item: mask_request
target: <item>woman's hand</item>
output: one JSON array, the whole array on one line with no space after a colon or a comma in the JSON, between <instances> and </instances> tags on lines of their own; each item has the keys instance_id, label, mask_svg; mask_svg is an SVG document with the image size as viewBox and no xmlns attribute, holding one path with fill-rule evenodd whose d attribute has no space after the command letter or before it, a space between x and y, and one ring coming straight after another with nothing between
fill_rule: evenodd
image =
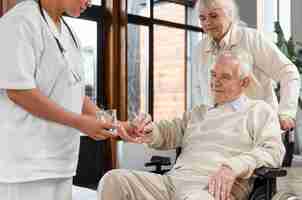
<instances>
[{"instance_id":1,"label":"woman's hand","mask_svg":"<svg viewBox=\"0 0 302 200\"><path fill-rule=\"evenodd\" d=\"M287 131L292 129L295 128L295 120L290 117L280 115L282 116L279 117L280 125L282 130Z\"/></svg>"},{"instance_id":2,"label":"woman's hand","mask_svg":"<svg viewBox=\"0 0 302 200\"><path fill-rule=\"evenodd\" d=\"M111 129L117 128L116 126L110 123L106 123L96 119L95 117L86 115L82 115L77 122L76 126L78 130L79 130L91 138L95 140L104 140L109 138L116 137L108 130Z\"/></svg>"}]
</instances>

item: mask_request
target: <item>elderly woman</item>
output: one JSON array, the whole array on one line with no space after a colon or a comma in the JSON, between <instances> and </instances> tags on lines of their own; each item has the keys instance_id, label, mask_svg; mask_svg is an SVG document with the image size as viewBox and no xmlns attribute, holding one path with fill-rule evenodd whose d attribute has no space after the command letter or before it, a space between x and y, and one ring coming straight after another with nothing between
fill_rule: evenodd
<instances>
[{"instance_id":1,"label":"elderly woman","mask_svg":"<svg viewBox=\"0 0 302 200\"><path fill-rule=\"evenodd\" d=\"M206 34L195 50L193 71L193 105L211 105L212 101L210 89L209 78L210 67L217 54L224 50L236 49L239 51L244 50L249 52L253 57L253 72L252 76L253 80L246 93L250 98L263 100L270 104L279 114L280 125L283 130L287 130L295 126L295 118L297 107L297 102L299 94L300 82L299 74L295 65L285 56L284 56L272 42L266 40L262 34L255 30L250 28L240 26L237 6L234 0L200 0L199 5L199 16L202 27ZM280 82L281 88L281 98L279 106L277 100L274 90L274 81Z\"/></svg>"}]
</instances>

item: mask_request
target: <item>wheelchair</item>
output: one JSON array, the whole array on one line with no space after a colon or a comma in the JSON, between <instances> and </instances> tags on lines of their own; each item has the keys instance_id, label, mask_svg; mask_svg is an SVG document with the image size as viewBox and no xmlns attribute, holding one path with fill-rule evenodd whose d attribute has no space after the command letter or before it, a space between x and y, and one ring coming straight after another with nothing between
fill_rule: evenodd
<instances>
[{"instance_id":1,"label":"wheelchair","mask_svg":"<svg viewBox=\"0 0 302 200\"><path fill-rule=\"evenodd\" d=\"M286 151L283 162L281 168L276 168L262 167L255 170L252 178L255 179L253 188L248 200L272 200L273 196L277 193L277 178L282 177L287 175L287 171L282 167L290 167L292 163L294 151L294 143L291 139L294 133L292 129L284 134L283 135L283 140ZM163 169L163 166L171 166L171 162L169 157L156 156L152 156L150 162L144 164L146 167L155 166L155 170L150 172L159 174L163 174L170 170L168 169ZM180 147L176 149L176 159L180 155L181 151Z\"/></svg>"}]
</instances>

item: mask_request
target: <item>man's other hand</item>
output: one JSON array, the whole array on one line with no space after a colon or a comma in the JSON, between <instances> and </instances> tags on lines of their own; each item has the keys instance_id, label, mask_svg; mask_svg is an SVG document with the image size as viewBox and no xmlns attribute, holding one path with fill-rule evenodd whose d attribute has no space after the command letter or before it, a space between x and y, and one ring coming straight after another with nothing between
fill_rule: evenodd
<instances>
[{"instance_id":1,"label":"man's other hand","mask_svg":"<svg viewBox=\"0 0 302 200\"><path fill-rule=\"evenodd\" d=\"M231 200L231 191L233 186L236 179L236 176L232 169L230 167L223 165L222 165L218 171L213 175L209 178L209 192L215 199L216 200Z\"/></svg>"}]
</instances>

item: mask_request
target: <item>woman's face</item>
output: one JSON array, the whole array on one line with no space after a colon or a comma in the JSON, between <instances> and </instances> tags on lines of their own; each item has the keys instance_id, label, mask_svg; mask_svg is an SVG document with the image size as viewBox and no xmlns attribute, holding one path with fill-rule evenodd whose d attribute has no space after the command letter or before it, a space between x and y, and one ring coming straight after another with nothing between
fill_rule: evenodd
<instances>
[{"instance_id":1,"label":"woman's face","mask_svg":"<svg viewBox=\"0 0 302 200\"><path fill-rule=\"evenodd\" d=\"M201 25L204 31L211 36L214 40L219 41L221 40L228 30L229 27L231 23L231 17L226 14L225 9L219 8L203 8L200 12L199 18L201 23Z\"/></svg>"},{"instance_id":2,"label":"woman's face","mask_svg":"<svg viewBox=\"0 0 302 200\"><path fill-rule=\"evenodd\" d=\"M69 15L75 17L79 17L82 12L85 11L90 4L91 2L91 0L63 0L64 4L65 12Z\"/></svg>"}]
</instances>

